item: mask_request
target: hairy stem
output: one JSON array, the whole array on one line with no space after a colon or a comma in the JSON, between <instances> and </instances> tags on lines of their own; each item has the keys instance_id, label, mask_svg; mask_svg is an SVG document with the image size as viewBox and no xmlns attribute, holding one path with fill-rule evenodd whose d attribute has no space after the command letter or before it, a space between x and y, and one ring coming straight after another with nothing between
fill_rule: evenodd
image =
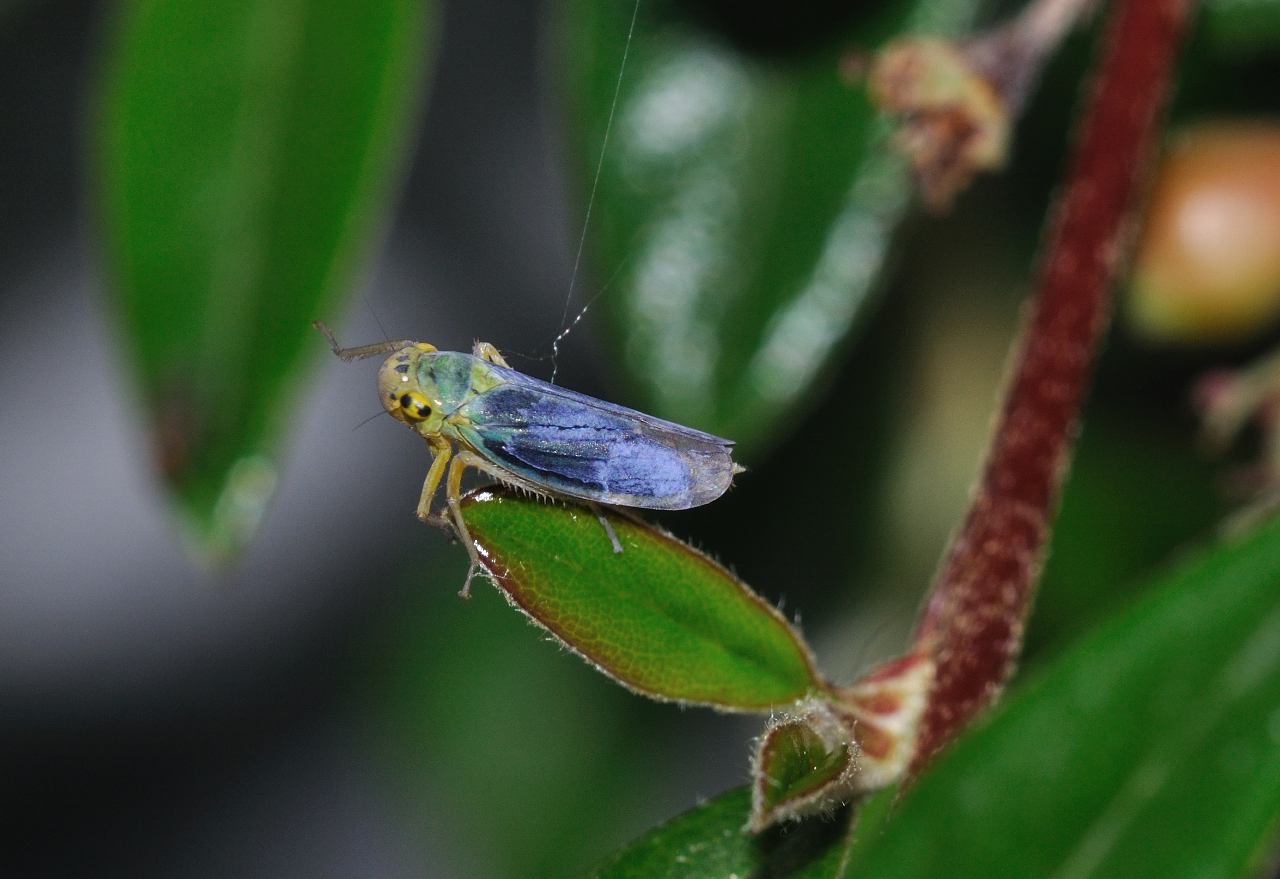
<instances>
[{"instance_id":1,"label":"hairy stem","mask_svg":"<svg viewBox=\"0 0 1280 879\"><path fill-rule=\"evenodd\" d=\"M1190 0L1121 0L1112 5L1104 47L1081 123L1062 197L1046 237L1032 308L1019 346L989 456L970 509L946 554L917 633L916 650L933 656L936 675L918 735L912 775L998 695L1015 662L1070 455L1079 414L1102 333L1107 323L1111 287L1130 242L1131 219L1144 183L1174 61L1190 10Z\"/></svg>"}]
</instances>

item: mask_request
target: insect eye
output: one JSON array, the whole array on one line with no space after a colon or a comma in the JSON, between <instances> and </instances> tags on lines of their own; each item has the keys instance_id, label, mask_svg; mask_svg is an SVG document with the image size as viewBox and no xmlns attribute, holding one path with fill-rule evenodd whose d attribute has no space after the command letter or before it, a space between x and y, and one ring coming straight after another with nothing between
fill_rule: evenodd
<instances>
[{"instance_id":1,"label":"insect eye","mask_svg":"<svg viewBox=\"0 0 1280 879\"><path fill-rule=\"evenodd\" d=\"M406 392L401 395L399 399L400 410L405 417L412 421L422 421L431 416L431 407L425 397L416 392Z\"/></svg>"}]
</instances>

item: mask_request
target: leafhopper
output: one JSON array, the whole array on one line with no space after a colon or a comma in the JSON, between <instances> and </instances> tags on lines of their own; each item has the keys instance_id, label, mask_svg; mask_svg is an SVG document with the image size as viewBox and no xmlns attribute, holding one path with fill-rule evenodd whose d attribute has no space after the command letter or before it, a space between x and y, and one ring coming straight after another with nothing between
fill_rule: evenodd
<instances>
[{"instance_id":1,"label":"leafhopper","mask_svg":"<svg viewBox=\"0 0 1280 879\"><path fill-rule=\"evenodd\" d=\"M535 379L510 367L492 344L477 341L472 353L440 351L429 343L401 340L343 349L326 325L315 323L343 362L387 354L377 376L379 398L386 412L425 439L432 457L416 510L421 521L453 527L470 557L470 567L461 595L467 597L480 560L460 511L461 479L466 468L478 469L500 481L539 494L616 507L661 510L687 509L708 503L723 495L741 468L731 460L734 442ZM433 516L432 505L443 481L446 509ZM617 552L622 550L606 520L600 516Z\"/></svg>"}]
</instances>

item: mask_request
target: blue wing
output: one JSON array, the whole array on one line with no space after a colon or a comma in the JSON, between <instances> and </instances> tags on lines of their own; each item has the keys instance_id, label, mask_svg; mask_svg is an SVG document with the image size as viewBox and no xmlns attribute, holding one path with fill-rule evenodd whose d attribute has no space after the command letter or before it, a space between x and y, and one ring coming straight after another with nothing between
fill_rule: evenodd
<instances>
[{"instance_id":1,"label":"blue wing","mask_svg":"<svg viewBox=\"0 0 1280 879\"><path fill-rule=\"evenodd\" d=\"M615 505L652 509L686 509L716 500L729 486L733 477L732 442L551 385L509 369L491 368L507 382L473 398L456 411L465 418L454 421L457 433L483 457L527 481L565 495Z\"/></svg>"}]
</instances>

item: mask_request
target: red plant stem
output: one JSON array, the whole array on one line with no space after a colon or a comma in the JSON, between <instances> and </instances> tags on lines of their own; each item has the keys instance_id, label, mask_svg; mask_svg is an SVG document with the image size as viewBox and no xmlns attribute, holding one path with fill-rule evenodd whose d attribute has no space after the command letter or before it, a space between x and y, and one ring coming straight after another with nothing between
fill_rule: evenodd
<instances>
[{"instance_id":1,"label":"red plant stem","mask_svg":"<svg viewBox=\"0 0 1280 879\"><path fill-rule=\"evenodd\" d=\"M1143 187L1177 49L1189 15L1190 0L1121 0L1112 7L1104 50L1073 153L1066 186L1044 247L1037 288L985 469L966 518L946 554L916 635L916 650L933 654L937 674L919 731L911 776L1000 693L1019 651L1051 523L1070 458L1078 417L1109 311L1110 289L1129 242L1130 219Z\"/></svg>"}]
</instances>

